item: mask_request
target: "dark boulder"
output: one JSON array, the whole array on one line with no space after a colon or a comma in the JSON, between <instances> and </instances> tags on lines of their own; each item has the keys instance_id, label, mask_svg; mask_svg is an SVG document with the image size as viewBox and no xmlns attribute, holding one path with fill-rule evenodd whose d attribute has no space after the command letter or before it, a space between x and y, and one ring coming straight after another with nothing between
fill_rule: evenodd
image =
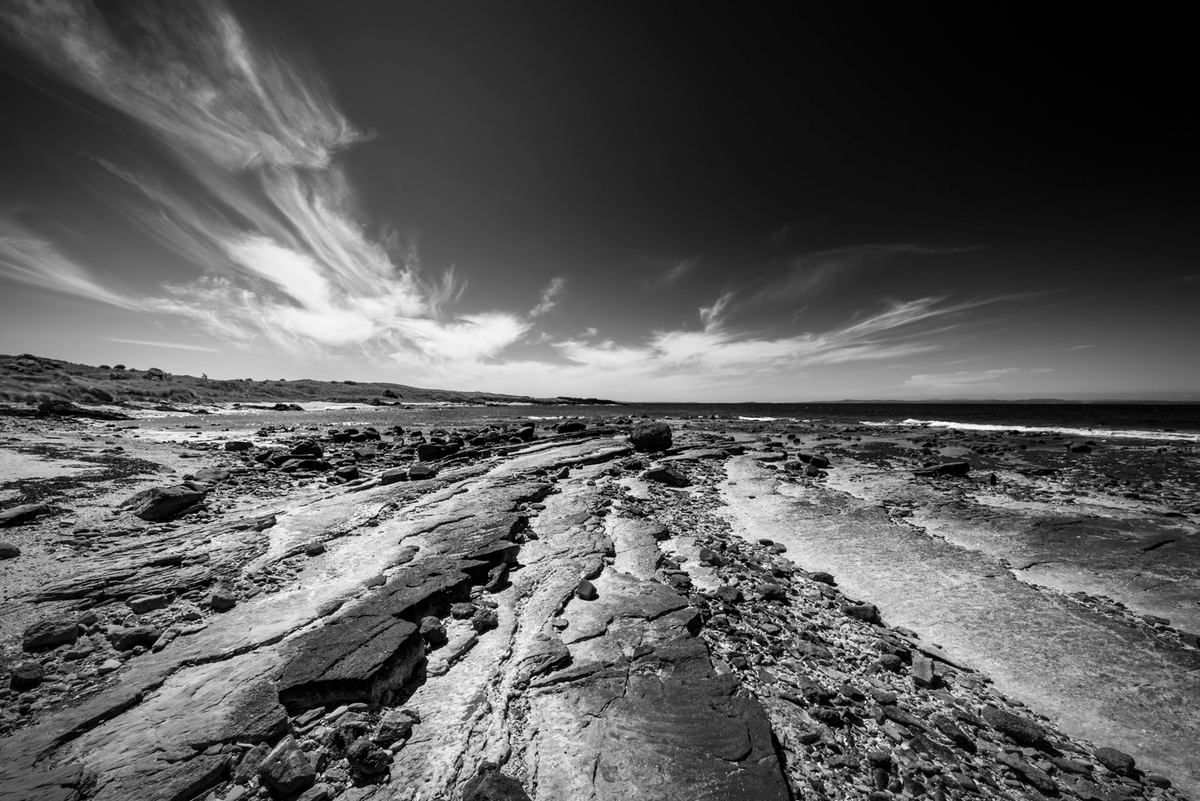
<instances>
[{"instance_id":1,"label":"dark boulder","mask_svg":"<svg viewBox=\"0 0 1200 801\"><path fill-rule=\"evenodd\" d=\"M670 427L665 423L656 421L639 423L634 427L629 440L636 450L646 452L655 452L664 451L670 448L672 443L672 433Z\"/></svg>"},{"instance_id":2,"label":"dark boulder","mask_svg":"<svg viewBox=\"0 0 1200 801\"><path fill-rule=\"evenodd\" d=\"M44 677L44 670L38 662L24 662L12 669L10 676L10 687L16 691L23 691L35 688L41 683Z\"/></svg>"},{"instance_id":3,"label":"dark boulder","mask_svg":"<svg viewBox=\"0 0 1200 801\"><path fill-rule=\"evenodd\" d=\"M282 740L267 756L258 768L259 777L270 789L286 797L297 793L315 784L316 772L309 758L299 747L293 737L289 735Z\"/></svg>"},{"instance_id":4,"label":"dark boulder","mask_svg":"<svg viewBox=\"0 0 1200 801\"><path fill-rule=\"evenodd\" d=\"M305 440L296 444L290 451L291 456L297 458L308 458L321 459L324 454L322 448L315 442L311 440Z\"/></svg>"},{"instance_id":5,"label":"dark boulder","mask_svg":"<svg viewBox=\"0 0 1200 801\"><path fill-rule=\"evenodd\" d=\"M1036 747L1046 742L1046 731L1042 726L1032 721L1007 711L989 706L982 709L981 716L984 721L994 729L1008 736L1019 744Z\"/></svg>"},{"instance_id":6,"label":"dark boulder","mask_svg":"<svg viewBox=\"0 0 1200 801\"><path fill-rule=\"evenodd\" d=\"M459 449L459 445L453 444L424 443L417 446L417 456L419 461L428 462L439 460L456 453Z\"/></svg>"},{"instance_id":7,"label":"dark boulder","mask_svg":"<svg viewBox=\"0 0 1200 801\"><path fill-rule=\"evenodd\" d=\"M825 457L818 455L806 453L800 453L796 455L798 460L813 467L820 469L828 468L830 464L829 460Z\"/></svg>"},{"instance_id":8,"label":"dark boulder","mask_svg":"<svg viewBox=\"0 0 1200 801\"><path fill-rule=\"evenodd\" d=\"M78 629L76 620L72 617L44 619L29 626L23 631L22 646L25 651L32 651L55 647L62 644L73 643L78 639Z\"/></svg>"},{"instance_id":9,"label":"dark boulder","mask_svg":"<svg viewBox=\"0 0 1200 801\"><path fill-rule=\"evenodd\" d=\"M23 504L0 512L0 527L7 527L19 525L33 521L39 516L47 514L52 510L44 504Z\"/></svg>"},{"instance_id":10,"label":"dark boulder","mask_svg":"<svg viewBox=\"0 0 1200 801\"><path fill-rule=\"evenodd\" d=\"M559 434L575 433L586 429L586 424L579 421L566 421L557 425L555 429Z\"/></svg>"},{"instance_id":11,"label":"dark boulder","mask_svg":"<svg viewBox=\"0 0 1200 801\"><path fill-rule=\"evenodd\" d=\"M1137 774L1135 760L1131 755L1109 747L1103 747L1096 750L1095 759L1115 774L1133 777Z\"/></svg>"},{"instance_id":12,"label":"dark boulder","mask_svg":"<svg viewBox=\"0 0 1200 801\"><path fill-rule=\"evenodd\" d=\"M206 498L206 492L184 485L177 485L169 487L157 487L144 490L127 499L120 507L125 510L144 520L155 522L169 520L187 511Z\"/></svg>"},{"instance_id":13,"label":"dark boulder","mask_svg":"<svg viewBox=\"0 0 1200 801\"><path fill-rule=\"evenodd\" d=\"M438 473L437 468L429 464L421 462L416 462L409 467L407 473L408 480L428 480L436 477Z\"/></svg>"},{"instance_id":14,"label":"dark boulder","mask_svg":"<svg viewBox=\"0 0 1200 801\"><path fill-rule=\"evenodd\" d=\"M15 558L21 555L21 551L19 547L14 544L7 541L0 541L0 559L8 559Z\"/></svg>"},{"instance_id":15,"label":"dark boulder","mask_svg":"<svg viewBox=\"0 0 1200 801\"><path fill-rule=\"evenodd\" d=\"M649 481L653 481L675 487L685 487L690 486L690 481L684 474L673 468L660 467L653 468L643 473L642 478Z\"/></svg>"},{"instance_id":16,"label":"dark boulder","mask_svg":"<svg viewBox=\"0 0 1200 801\"><path fill-rule=\"evenodd\" d=\"M161 630L147 626L136 626L131 628L115 627L108 633L108 639L116 651L127 651L139 646L150 648L162 633Z\"/></svg>"},{"instance_id":17,"label":"dark boulder","mask_svg":"<svg viewBox=\"0 0 1200 801\"><path fill-rule=\"evenodd\" d=\"M872 604L847 604L841 609L846 616L858 619L868 623L876 624L880 623L880 616L877 607Z\"/></svg>"},{"instance_id":18,"label":"dark boulder","mask_svg":"<svg viewBox=\"0 0 1200 801\"><path fill-rule=\"evenodd\" d=\"M224 449L227 451L238 452L251 450L253 447L252 443L245 441L228 441L224 443Z\"/></svg>"},{"instance_id":19,"label":"dark boulder","mask_svg":"<svg viewBox=\"0 0 1200 801\"><path fill-rule=\"evenodd\" d=\"M210 607L215 610L222 611L229 609L235 606L237 601L233 587L227 582L218 582L213 588L208 600Z\"/></svg>"},{"instance_id":20,"label":"dark boulder","mask_svg":"<svg viewBox=\"0 0 1200 801\"><path fill-rule=\"evenodd\" d=\"M533 440L535 433L534 426L530 425L527 425L520 428L516 431L514 436L522 442L529 442Z\"/></svg>"},{"instance_id":21,"label":"dark boulder","mask_svg":"<svg viewBox=\"0 0 1200 801\"><path fill-rule=\"evenodd\" d=\"M351 768L368 775L379 775L387 772L391 757L389 752L379 747L365 737L358 737L347 750L346 756Z\"/></svg>"},{"instance_id":22,"label":"dark boulder","mask_svg":"<svg viewBox=\"0 0 1200 801\"><path fill-rule=\"evenodd\" d=\"M408 468L404 467L398 467L389 469L380 474L379 480L381 485L386 485L408 480Z\"/></svg>"},{"instance_id":23,"label":"dark boulder","mask_svg":"<svg viewBox=\"0 0 1200 801\"><path fill-rule=\"evenodd\" d=\"M588 579L581 579L575 590L576 596L582 600L589 601L594 600L598 597L598 593L594 585Z\"/></svg>"}]
</instances>

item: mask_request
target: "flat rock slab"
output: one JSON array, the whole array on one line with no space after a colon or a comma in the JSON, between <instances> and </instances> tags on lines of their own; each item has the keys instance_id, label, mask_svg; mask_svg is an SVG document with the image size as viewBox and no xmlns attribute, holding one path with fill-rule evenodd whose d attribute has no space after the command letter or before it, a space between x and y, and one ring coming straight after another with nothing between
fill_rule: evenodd
<instances>
[{"instance_id":1,"label":"flat rock slab","mask_svg":"<svg viewBox=\"0 0 1200 801\"><path fill-rule=\"evenodd\" d=\"M630 798L769 799L790 798L773 746L768 717L757 701L736 694L737 678L715 673L706 646L694 636L699 619L683 597L664 585L608 570L595 580L600 596L594 601L572 601L566 613L570 623L563 636L576 663L535 683L530 702L530 717L536 724L537 798L626 799Z\"/></svg>"}]
</instances>

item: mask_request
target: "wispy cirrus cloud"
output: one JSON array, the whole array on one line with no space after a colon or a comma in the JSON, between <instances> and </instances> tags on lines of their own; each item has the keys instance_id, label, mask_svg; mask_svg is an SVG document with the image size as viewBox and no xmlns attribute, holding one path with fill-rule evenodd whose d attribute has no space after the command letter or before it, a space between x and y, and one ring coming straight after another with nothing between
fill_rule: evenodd
<instances>
[{"instance_id":1,"label":"wispy cirrus cloud","mask_svg":"<svg viewBox=\"0 0 1200 801\"><path fill-rule=\"evenodd\" d=\"M755 297L756 301L790 301L811 295L824 288L838 278L852 271L892 255L903 254L913 254L934 256L969 252L984 249L982 245L951 247L932 246L918 243L879 243L858 245L828 249L796 256L788 261L784 270L764 287Z\"/></svg>"},{"instance_id":2,"label":"wispy cirrus cloud","mask_svg":"<svg viewBox=\"0 0 1200 801\"><path fill-rule=\"evenodd\" d=\"M678 282L694 270L699 263L699 257L689 258L661 259L646 259L651 274L643 282L644 289L654 289L672 285Z\"/></svg>"},{"instance_id":3,"label":"wispy cirrus cloud","mask_svg":"<svg viewBox=\"0 0 1200 801\"><path fill-rule=\"evenodd\" d=\"M566 278L555 276L550 281L544 289L541 295L539 303L530 311L528 316L532 318L540 316L546 313L552 309L557 305L557 298L564 292L566 285Z\"/></svg>"},{"instance_id":4,"label":"wispy cirrus cloud","mask_svg":"<svg viewBox=\"0 0 1200 801\"><path fill-rule=\"evenodd\" d=\"M622 343L595 330L550 342L562 360L555 363L540 361L513 361L474 364L452 372L455 377L488 386L521 387L523 392L551 392L568 385L573 392L626 399L729 399L753 386L795 380L810 368L854 362L887 362L938 350L945 345L941 335L956 328L955 320L980 307L1012 299L999 297L953 303L936 297L891 302L826 331L774 336L733 328L722 315L732 295L726 294L699 310L701 330L658 330L636 344ZM451 378L450 368L433 369L427 375L440 381Z\"/></svg>"},{"instance_id":5,"label":"wispy cirrus cloud","mask_svg":"<svg viewBox=\"0 0 1200 801\"><path fill-rule=\"evenodd\" d=\"M951 372L913 375L903 383L904 388L927 393L958 390L1001 389L1018 377L1026 377L1054 372L1053 368L998 368L978 371L957 371Z\"/></svg>"},{"instance_id":6,"label":"wispy cirrus cloud","mask_svg":"<svg viewBox=\"0 0 1200 801\"><path fill-rule=\"evenodd\" d=\"M269 341L299 355L333 354L345 348L376 355L411 352L413 358L490 358L530 328L521 314L501 312L456 316L447 312L465 288L450 270L434 281L423 277L415 249L368 236L357 217L354 193L336 159L341 151L368 138L337 109L319 74L302 61L253 38L221 2L126 3L99 8L83 0L11 0L4 10L7 39L54 75L120 113L154 137L187 176L187 191L143 168L133 169L102 158L97 160L129 193L105 192L145 230L205 271L199 278L129 293L11 221L1 230L0 261L8 278L118 306L185 318L210 335L245 346ZM562 283L544 295L534 315L548 311Z\"/></svg>"},{"instance_id":7,"label":"wispy cirrus cloud","mask_svg":"<svg viewBox=\"0 0 1200 801\"><path fill-rule=\"evenodd\" d=\"M180 343L110 337L103 337L107 341L128 344L192 351L207 352L220 352L220 348Z\"/></svg>"}]
</instances>

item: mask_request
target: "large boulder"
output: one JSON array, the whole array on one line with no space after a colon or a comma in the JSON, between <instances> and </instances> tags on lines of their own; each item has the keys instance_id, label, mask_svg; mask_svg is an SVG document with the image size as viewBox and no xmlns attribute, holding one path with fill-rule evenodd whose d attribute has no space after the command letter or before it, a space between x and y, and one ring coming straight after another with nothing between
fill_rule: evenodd
<instances>
[{"instance_id":1,"label":"large boulder","mask_svg":"<svg viewBox=\"0 0 1200 801\"><path fill-rule=\"evenodd\" d=\"M10 542L0 540L0 559L6 559L15 558L21 555L21 551L18 546Z\"/></svg>"},{"instance_id":2,"label":"large boulder","mask_svg":"<svg viewBox=\"0 0 1200 801\"><path fill-rule=\"evenodd\" d=\"M169 520L189 510L206 497L206 492L183 484L169 487L156 487L141 491L125 501L120 507L142 519L152 522Z\"/></svg>"},{"instance_id":3,"label":"large boulder","mask_svg":"<svg viewBox=\"0 0 1200 801\"><path fill-rule=\"evenodd\" d=\"M672 433L670 427L665 423L656 421L638 423L633 429L629 440L636 450L646 452L655 452L664 451L670 448L672 441Z\"/></svg>"}]
</instances>

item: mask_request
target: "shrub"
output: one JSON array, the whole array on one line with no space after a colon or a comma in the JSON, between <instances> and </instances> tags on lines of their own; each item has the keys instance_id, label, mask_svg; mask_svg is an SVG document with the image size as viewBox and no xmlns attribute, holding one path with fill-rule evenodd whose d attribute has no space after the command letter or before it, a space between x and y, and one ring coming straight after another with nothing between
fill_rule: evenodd
<instances>
[{"instance_id":1,"label":"shrub","mask_svg":"<svg viewBox=\"0 0 1200 801\"><path fill-rule=\"evenodd\" d=\"M129 369L123 364L117 364L113 366L113 369L118 370L122 370Z\"/></svg>"}]
</instances>

